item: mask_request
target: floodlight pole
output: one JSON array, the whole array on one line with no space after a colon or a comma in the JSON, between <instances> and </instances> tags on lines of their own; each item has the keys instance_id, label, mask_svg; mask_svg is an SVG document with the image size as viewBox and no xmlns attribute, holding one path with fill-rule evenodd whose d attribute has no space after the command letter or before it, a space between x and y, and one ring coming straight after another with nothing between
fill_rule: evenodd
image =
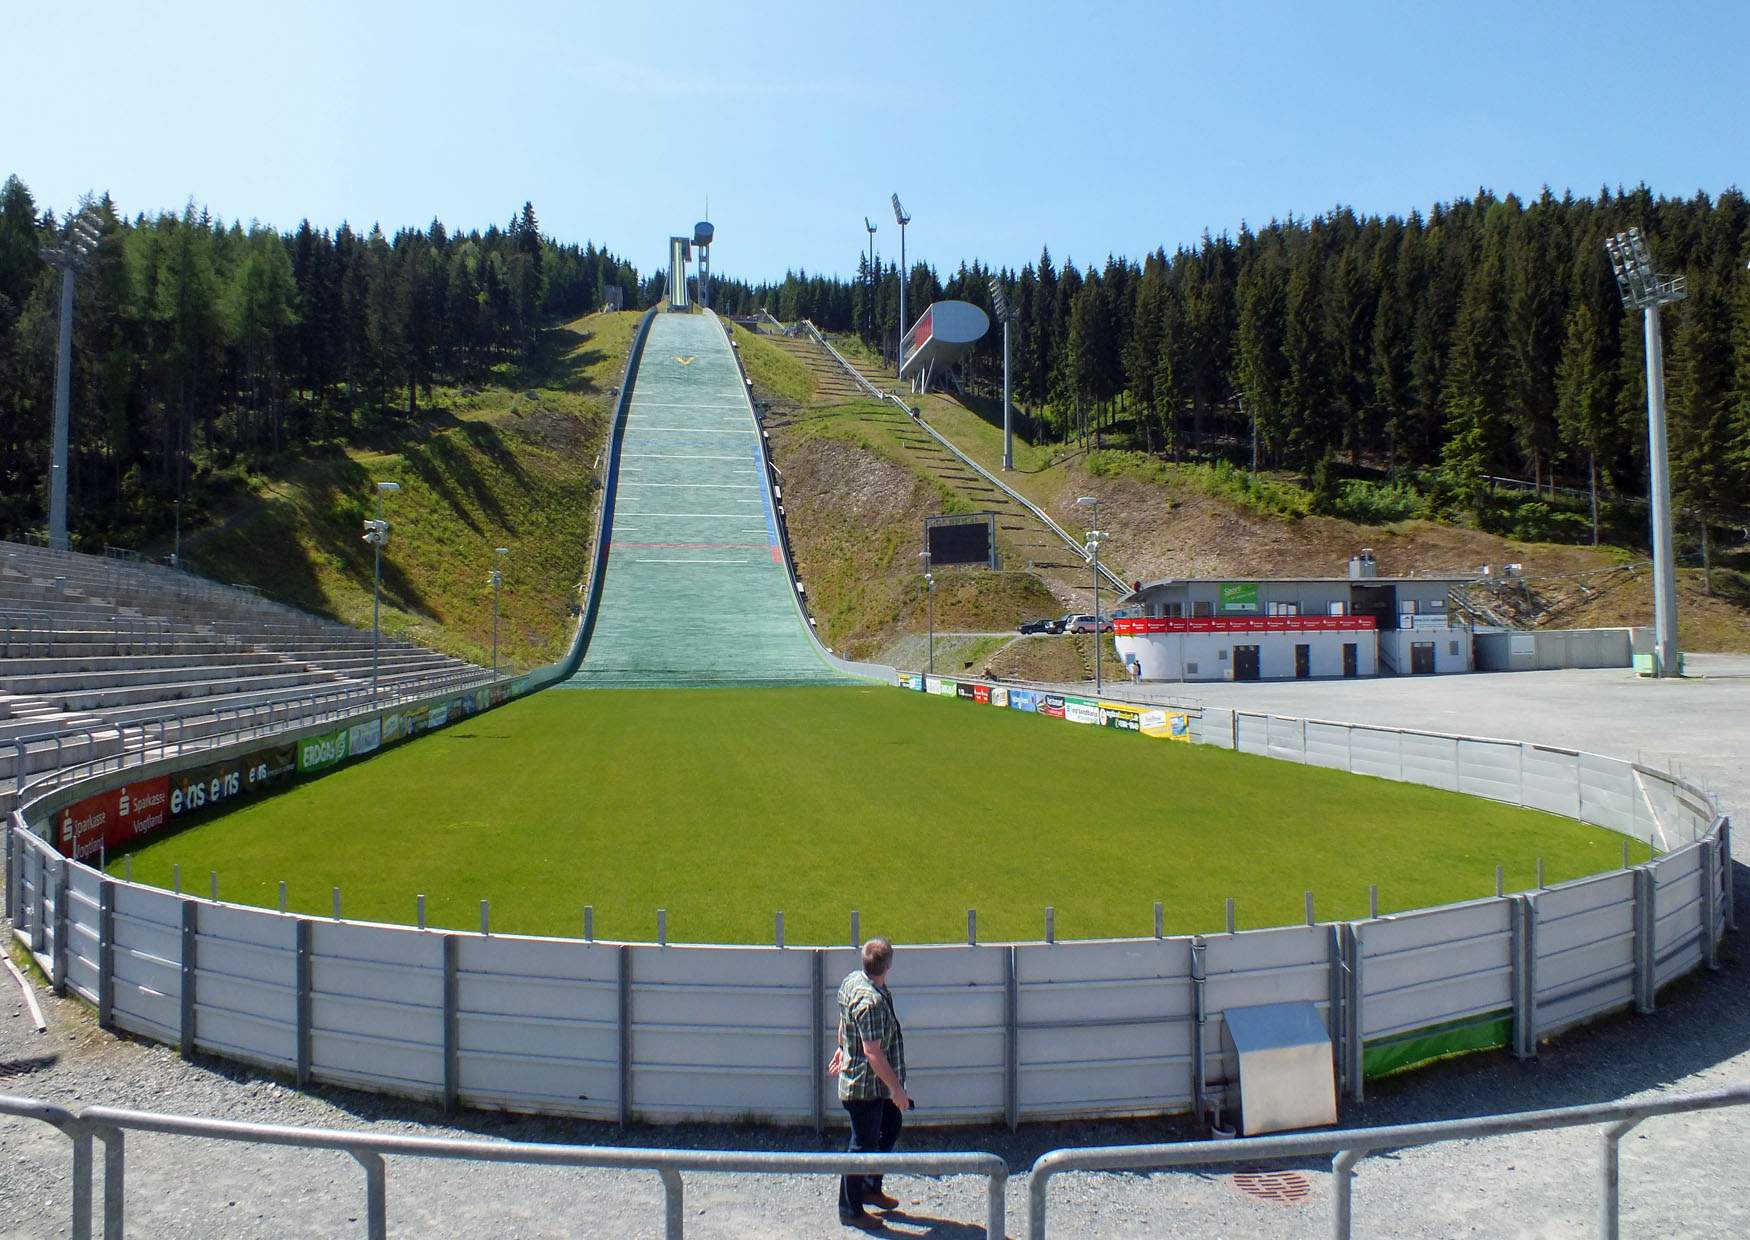
<instances>
[{"instance_id":1,"label":"floodlight pole","mask_svg":"<svg viewBox=\"0 0 1750 1240\"><path fill-rule=\"evenodd\" d=\"M368 530L366 538L373 545L374 555L373 584L373 610L371 684L371 697L374 704L378 696L380 660L380 587L382 550L387 541L388 526L383 517L383 497L385 493L399 491L399 483L380 481L376 483L377 516L375 520L367 523Z\"/></svg>"},{"instance_id":2,"label":"floodlight pole","mask_svg":"<svg viewBox=\"0 0 1750 1240\"><path fill-rule=\"evenodd\" d=\"M489 576L489 582L493 588L492 647L492 671L494 682L498 677L498 654L500 599L500 594L503 578L502 568L495 567ZM508 554L508 548L500 547L495 549L497 555L502 558Z\"/></svg>"},{"instance_id":3,"label":"floodlight pole","mask_svg":"<svg viewBox=\"0 0 1750 1240\"><path fill-rule=\"evenodd\" d=\"M1094 616L1094 667L1096 694L1102 692L1100 578L1098 548L1104 535L1099 526L1098 512L1099 502L1097 497L1085 496L1077 499L1078 505L1091 507L1093 515L1092 525L1088 534L1088 551L1092 572Z\"/></svg>"},{"instance_id":4,"label":"floodlight pole","mask_svg":"<svg viewBox=\"0 0 1750 1240\"><path fill-rule=\"evenodd\" d=\"M864 329L866 333L873 334L875 318L874 305L875 291L878 286L875 264L875 250L874 241L877 228L865 216L865 224L868 235L868 261L865 278L865 292L866 300L864 320Z\"/></svg>"},{"instance_id":5,"label":"floodlight pole","mask_svg":"<svg viewBox=\"0 0 1750 1240\"><path fill-rule=\"evenodd\" d=\"M1003 438L1002 471L1007 472L1013 470L1012 447L1012 415L1010 362L1011 354L1010 345L1011 319L1006 314L1003 320Z\"/></svg>"},{"instance_id":6,"label":"floodlight pole","mask_svg":"<svg viewBox=\"0 0 1750 1240\"><path fill-rule=\"evenodd\" d=\"M1650 479L1655 598L1655 651L1658 676L1678 675L1680 660L1676 600L1676 581L1672 521L1671 485L1668 455L1663 354L1659 303L1655 301L1645 307L1644 318L1648 397Z\"/></svg>"},{"instance_id":7,"label":"floodlight pole","mask_svg":"<svg viewBox=\"0 0 1750 1240\"><path fill-rule=\"evenodd\" d=\"M927 670L929 674L934 675L934 640L933 607L934 578L931 569L931 557L927 549L919 553L919 557L923 564L926 586L928 617L928 659Z\"/></svg>"},{"instance_id":8,"label":"floodlight pole","mask_svg":"<svg viewBox=\"0 0 1750 1240\"><path fill-rule=\"evenodd\" d=\"M905 335L908 325L906 305L906 297L908 273L906 267L906 227L912 218L904 212L896 192L891 197L895 216L900 233L901 249L899 276L899 324L896 345L896 377L903 370Z\"/></svg>"}]
</instances>

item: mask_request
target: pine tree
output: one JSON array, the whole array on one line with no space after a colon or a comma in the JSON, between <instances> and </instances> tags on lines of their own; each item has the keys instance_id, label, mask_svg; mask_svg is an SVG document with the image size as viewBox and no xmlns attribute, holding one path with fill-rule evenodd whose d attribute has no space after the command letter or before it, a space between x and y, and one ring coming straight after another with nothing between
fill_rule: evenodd
<instances>
[{"instance_id":1,"label":"pine tree","mask_svg":"<svg viewBox=\"0 0 1750 1240\"><path fill-rule=\"evenodd\" d=\"M1569 312L1566 323L1565 340L1558 369L1556 418L1563 440L1584 456L1589 483L1592 541L1595 546L1600 540L1598 497L1600 456L1608 456L1607 446L1615 424L1608 380L1602 333L1589 305L1581 301Z\"/></svg>"},{"instance_id":2,"label":"pine tree","mask_svg":"<svg viewBox=\"0 0 1750 1240\"><path fill-rule=\"evenodd\" d=\"M1504 438L1503 412L1506 400L1505 363L1506 346L1502 324L1504 292L1500 258L1488 254L1465 286L1448 363L1443 400L1445 435L1441 463L1461 503L1480 518L1484 515L1489 487L1486 479L1499 466Z\"/></svg>"},{"instance_id":3,"label":"pine tree","mask_svg":"<svg viewBox=\"0 0 1750 1240\"><path fill-rule=\"evenodd\" d=\"M1680 310L1673 343L1669 407L1671 467L1674 507L1695 519L1700 531L1706 593L1713 593L1710 525L1732 515L1741 515L1745 508L1745 475L1735 467L1731 401L1734 370L1728 304L1708 275L1697 278Z\"/></svg>"}]
</instances>

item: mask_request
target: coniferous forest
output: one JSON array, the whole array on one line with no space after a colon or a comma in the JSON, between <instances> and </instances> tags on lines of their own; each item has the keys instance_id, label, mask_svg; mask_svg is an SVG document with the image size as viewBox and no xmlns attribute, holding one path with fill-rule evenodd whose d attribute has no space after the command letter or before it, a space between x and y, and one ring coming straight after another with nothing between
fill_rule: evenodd
<instances>
[{"instance_id":1,"label":"coniferous forest","mask_svg":"<svg viewBox=\"0 0 1750 1240\"><path fill-rule=\"evenodd\" d=\"M1197 246L1085 266L1046 253L1017 272L964 263L945 279L923 264L910 271L906 304L913 315L938 297L962 298L990 310L989 278L997 276L1013 309L1012 356L1015 396L1044 436L1141 449L1173 459L1227 460L1238 466L1259 465L1294 471L1321 492L1348 473L1386 479L1415 496L1418 509L1487 520L1497 478L1624 496L1645 495L1646 395L1642 316L1624 311L1603 243L1606 236L1635 225L1646 234L1661 274L1686 276L1688 299L1662 312L1675 497L1691 519L1743 525L1750 508L1750 206L1738 190L1683 199L1657 198L1643 187L1589 197L1499 198L1486 192L1404 217L1359 216L1347 209L1202 239ZM793 274L779 284L723 289L717 297L862 336L891 356L900 277L894 266L861 258L853 281ZM994 327L964 366L963 383L979 393L1001 390L1000 330Z\"/></svg>"},{"instance_id":2,"label":"coniferous forest","mask_svg":"<svg viewBox=\"0 0 1750 1240\"><path fill-rule=\"evenodd\" d=\"M1497 197L1487 191L1405 216L1360 216L1347 209L1204 237L1198 245L1088 265L1043 254L1016 272L963 261L947 278L920 262L907 273L910 310L947 296L989 307L993 274L1012 304L1014 393L1032 437L1138 450L1163 459L1289 471L1328 498L1346 478L1371 478L1391 498L1377 516L1418 512L1479 521L1530 537L1586 538L1590 523L1571 517L1564 528L1506 517L1496 499L1500 478L1555 492L1631 497L1645 494L1646 395L1641 315L1624 311L1602 242L1609 234L1638 225L1663 274L1685 276L1689 297L1663 313L1671 444L1677 500L1691 525L1743 526L1750 511L1750 205L1740 191L1660 199L1645 187L1591 196ZM79 279L74 362L71 504L83 542L144 540L165 529L174 500L203 478L410 425L431 385L516 377L544 325L594 308L616 284L632 303L653 304L663 285L603 249L545 238L528 203L502 228L451 234L440 222L399 232L242 227L196 210L125 218L106 197L96 202L103 238ZM58 275L37 253L64 229L15 176L0 189L0 531L40 529L45 515ZM859 255L853 279L793 273L775 284L715 279L713 305L730 314L760 309L862 337L892 355L900 274L892 263ZM1000 331L991 331L956 377L975 396L1000 390Z\"/></svg>"},{"instance_id":3,"label":"coniferous forest","mask_svg":"<svg viewBox=\"0 0 1750 1240\"><path fill-rule=\"evenodd\" d=\"M261 471L329 445L393 433L420 419L420 400L435 385L516 379L544 325L597 308L608 286L637 290L637 271L602 248L562 244L544 236L528 203L502 227L452 234L435 218L424 230L322 230L306 222L290 233L218 220L191 206L182 212L124 217L107 196L92 203L102 237L77 277L72 369L69 504L75 546L136 545L169 529L178 497L197 497L243 472ZM42 529L46 512L60 274L38 252L60 242L67 221L39 208L24 184L13 176L0 189L0 535Z\"/></svg>"}]
</instances>

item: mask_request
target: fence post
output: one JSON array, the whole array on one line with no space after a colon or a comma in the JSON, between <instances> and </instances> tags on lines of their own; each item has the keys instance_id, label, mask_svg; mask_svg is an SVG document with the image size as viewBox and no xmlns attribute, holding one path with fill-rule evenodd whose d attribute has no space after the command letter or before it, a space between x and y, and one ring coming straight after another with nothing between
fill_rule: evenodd
<instances>
[{"instance_id":1,"label":"fence post","mask_svg":"<svg viewBox=\"0 0 1750 1240\"><path fill-rule=\"evenodd\" d=\"M447 1112L456 1110L459 1093L459 938L452 934L442 936L443 1006L443 1104Z\"/></svg>"},{"instance_id":2,"label":"fence post","mask_svg":"<svg viewBox=\"0 0 1750 1240\"><path fill-rule=\"evenodd\" d=\"M54 879L55 890L54 939L51 961L51 979L54 992L58 995L64 995L66 990L68 918L67 914L68 888L67 872L68 860L63 857L58 859Z\"/></svg>"},{"instance_id":3,"label":"fence post","mask_svg":"<svg viewBox=\"0 0 1750 1240\"><path fill-rule=\"evenodd\" d=\"M617 1014L618 1036L618 1072L619 1078L618 1123L623 1129L630 1123L632 1114L631 1095L632 1072L631 987L631 946L622 944L618 950L618 1009Z\"/></svg>"},{"instance_id":4,"label":"fence post","mask_svg":"<svg viewBox=\"0 0 1750 1240\"><path fill-rule=\"evenodd\" d=\"M0 832L4 837L4 861L6 873L4 887L4 916L16 926L17 920L15 915L16 901L15 891L17 880L17 847L14 828L10 822L5 822ZM23 779L23 764L21 760L17 765L19 784Z\"/></svg>"},{"instance_id":5,"label":"fence post","mask_svg":"<svg viewBox=\"0 0 1750 1240\"><path fill-rule=\"evenodd\" d=\"M186 1060L193 1059L196 1016L197 934L198 905L191 900L181 902L180 967L180 1007L179 1036L181 1057Z\"/></svg>"},{"instance_id":6,"label":"fence post","mask_svg":"<svg viewBox=\"0 0 1750 1240\"><path fill-rule=\"evenodd\" d=\"M1004 1082L1004 1102L1005 1120L1011 1132L1017 1130L1019 1118L1019 1075L1018 948L1013 944L1006 949L1005 975Z\"/></svg>"},{"instance_id":7,"label":"fence post","mask_svg":"<svg viewBox=\"0 0 1750 1240\"><path fill-rule=\"evenodd\" d=\"M1205 1120L1207 1111L1206 1100L1205 1028L1207 1017L1206 1003L1205 940L1201 935L1193 935L1191 942L1191 976L1194 1004L1194 1020L1191 1032L1191 1089L1194 1113L1200 1121Z\"/></svg>"},{"instance_id":8,"label":"fence post","mask_svg":"<svg viewBox=\"0 0 1750 1240\"><path fill-rule=\"evenodd\" d=\"M1047 906L1044 913L1045 941L1049 944L1055 942L1055 918L1053 906Z\"/></svg>"},{"instance_id":9,"label":"fence post","mask_svg":"<svg viewBox=\"0 0 1750 1240\"><path fill-rule=\"evenodd\" d=\"M310 1081L312 1062L312 945L313 927L310 921L300 918L295 922L294 943L295 961L294 974L295 996L295 1083L302 1089Z\"/></svg>"},{"instance_id":10,"label":"fence post","mask_svg":"<svg viewBox=\"0 0 1750 1240\"><path fill-rule=\"evenodd\" d=\"M1512 967L1512 1052L1515 1058L1526 1059L1536 1058L1536 933L1537 905L1535 896L1522 894L1512 898L1510 906L1510 956Z\"/></svg>"},{"instance_id":11,"label":"fence post","mask_svg":"<svg viewBox=\"0 0 1750 1240\"><path fill-rule=\"evenodd\" d=\"M818 948L811 951L809 1024L811 1055L809 1071L812 1125L817 1134L824 1131L825 1050L824 1007L824 952Z\"/></svg>"},{"instance_id":12,"label":"fence post","mask_svg":"<svg viewBox=\"0 0 1750 1240\"><path fill-rule=\"evenodd\" d=\"M1638 1013L1650 1013L1655 1009L1656 921L1656 873L1650 864L1635 869L1635 1006Z\"/></svg>"},{"instance_id":13,"label":"fence post","mask_svg":"<svg viewBox=\"0 0 1750 1240\"><path fill-rule=\"evenodd\" d=\"M1343 923L1333 923L1328 926L1327 960L1328 1027L1332 1043L1334 1079L1341 1094L1347 1074L1348 1016L1348 960Z\"/></svg>"},{"instance_id":14,"label":"fence post","mask_svg":"<svg viewBox=\"0 0 1750 1240\"><path fill-rule=\"evenodd\" d=\"M861 947L860 932L860 911L852 909L850 915L850 927L851 947L856 948Z\"/></svg>"},{"instance_id":15,"label":"fence post","mask_svg":"<svg viewBox=\"0 0 1750 1240\"><path fill-rule=\"evenodd\" d=\"M1731 932L1737 930L1731 844L1731 822L1729 817L1722 817L1718 835L1719 858L1722 877L1722 891L1724 903L1726 929Z\"/></svg>"},{"instance_id":16,"label":"fence post","mask_svg":"<svg viewBox=\"0 0 1750 1240\"><path fill-rule=\"evenodd\" d=\"M1157 901L1153 904L1154 924L1154 938L1159 939L1163 938L1164 916L1163 902Z\"/></svg>"},{"instance_id":17,"label":"fence post","mask_svg":"<svg viewBox=\"0 0 1750 1240\"><path fill-rule=\"evenodd\" d=\"M967 945L976 945L977 941L976 914L976 909L967 909Z\"/></svg>"},{"instance_id":18,"label":"fence post","mask_svg":"<svg viewBox=\"0 0 1750 1240\"><path fill-rule=\"evenodd\" d=\"M1346 1007L1348 1089L1352 1099L1358 1102L1365 1099L1365 1071L1364 1042L1365 1028L1364 1005L1364 927L1349 922L1346 927L1348 1001Z\"/></svg>"},{"instance_id":19,"label":"fence post","mask_svg":"<svg viewBox=\"0 0 1750 1240\"><path fill-rule=\"evenodd\" d=\"M1701 936L1703 961L1709 970L1718 970L1718 956L1716 932L1718 922L1717 907L1718 891L1717 842L1704 838L1699 845L1699 876L1701 880Z\"/></svg>"},{"instance_id":20,"label":"fence post","mask_svg":"<svg viewBox=\"0 0 1750 1240\"><path fill-rule=\"evenodd\" d=\"M99 892L98 955L98 1021L100 1028L113 1029L114 945L114 882L105 876L100 881Z\"/></svg>"}]
</instances>

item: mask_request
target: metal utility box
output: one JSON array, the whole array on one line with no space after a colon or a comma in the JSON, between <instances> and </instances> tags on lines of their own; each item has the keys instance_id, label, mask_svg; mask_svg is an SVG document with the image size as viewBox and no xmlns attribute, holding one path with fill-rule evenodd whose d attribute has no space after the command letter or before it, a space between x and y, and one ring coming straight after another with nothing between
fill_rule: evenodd
<instances>
[{"instance_id":1,"label":"metal utility box","mask_svg":"<svg viewBox=\"0 0 1750 1240\"><path fill-rule=\"evenodd\" d=\"M1237 1071L1240 1090L1240 1130L1243 1136L1335 1124L1338 1119L1332 1046L1328 1031L1314 1003L1290 1002L1229 1009L1224 1013L1224 1042Z\"/></svg>"}]
</instances>

